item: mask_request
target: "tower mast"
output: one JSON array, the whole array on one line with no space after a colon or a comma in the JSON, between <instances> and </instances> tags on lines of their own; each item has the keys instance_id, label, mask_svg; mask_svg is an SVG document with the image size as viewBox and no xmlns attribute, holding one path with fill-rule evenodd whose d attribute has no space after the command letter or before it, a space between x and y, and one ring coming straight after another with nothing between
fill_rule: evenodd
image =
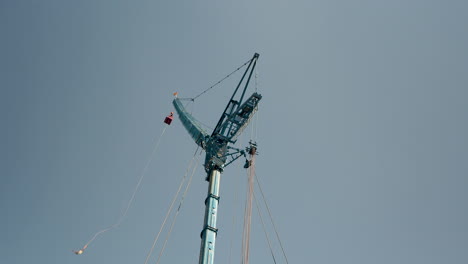
<instances>
[{"instance_id":1,"label":"tower mast","mask_svg":"<svg viewBox=\"0 0 468 264\"><path fill-rule=\"evenodd\" d=\"M174 99L173 104L180 118L181 122L194 140L196 144L203 148L206 153L205 164L204 164L207 175L206 179L209 183L207 196L205 200L205 214L203 228L201 232L201 244L200 249L199 264L213 264L214 260L216 236L218 231L216 227L219 197L221 174L225 167L241 156L246 156L246 151L229 146L231 144L235 144L237 138L247 125L257 109L258 102L261 100L262 96L256 92L243 102L243 99L256 65L259 54L255 53L237 86L221 117L211 135L202 129L201 125L191 114L187 112L178 98ZM240 98L236 100L236 94L243 83L244 85Z\"/></svg>"}]
</instances>

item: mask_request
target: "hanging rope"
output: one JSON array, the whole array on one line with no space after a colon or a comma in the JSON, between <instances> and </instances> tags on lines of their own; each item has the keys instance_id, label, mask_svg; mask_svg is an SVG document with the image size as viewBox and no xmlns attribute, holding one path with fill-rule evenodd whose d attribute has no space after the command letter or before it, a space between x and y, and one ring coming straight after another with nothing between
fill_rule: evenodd
<instances>
[{"instance_id":1,"label":"hanging rope","mask_svg":"<svg viewBox=\"0 0 468 264\"><path fill-rule=\"evenodd\" d=\"M256 181L263 199L265 206L266 207L272 224L278 240L284 257L286 261L287 264L288 262L288 260L281 240L278 233L275 223L274 223L272 215L270 209L266 200L262 189L258 177L256 177Z\"/></svg>"},{"instance_id":2,"label":"hanging rope","mask_svg":"<svg viewBox=\"0 0 468 264\"><path fill-rule=\"evenodd\" d=\"M252 208L253 192L255 172L254 168L255 160L255 155L250 155L250 166L248 170L248 183L247 196L244 215L244 228L243 232L242 253L242 264L249 264L250 246L251 221Z\"/></svg>"},{"instance_id":3,"label":"hanging rope","mask_svg":"<svg viewBox=\"0 0 468 264\"><path fill-rule=\"evenodd\" d=\"M98 237L104 233L118 227L126 216L130 208L133 203L135 196L138 191L144 177L155 154L159 146L161 139L165 132L168 126L164 126L164 128L157 141L142 171L138 181L135 187L131 197L127 204L126 208L121 214L115 223L109 227L101 230L94 234L94 235L83 247L83 248L77 251L73 252L78 255L83 253L86 248Z\"/></svg>"},{"instance_id":4,"label":"hanging rope","mask_svg":"<svg viewBox=\"0 0 468 264\"><path fill-rule=\"evenodd\" d=\"M243 229L242 252L242 264L249 264L250 248L250 239L251 227L252 207L252 203L254 196L255 160L256 155L255 151L250 153L249 158L250 158L247 162L249 163L248 172L248 179L247 196L244 213L244 225ZM256 120L255 118L251 124L251 132L250 141L251 143L256 141ZM255 89L257 92L257 72L255 72Z\"/></svg>"},{"instance_id":5,"label":"hanging rope","mask_svg":"<svg viewBox=\"0 0 468 264\"><path fill-rule=\"evenodd\" d=\"M276 264L276 260L274 255L270 240L267 232L266 229L262 214L261 213L259 205L255 195L254 194L254 198L257 210L261 221L263 230L265 234L270 251L271 254L273 259L273 262Z\"/></svg>"},{"instance_id":6,"label":"hanging rope","mask_svg":"<svg viewBox=\"0 0 468 264\"><path fill-rule=\"evenodd\" d=\"M177 191L172 200L169 208L166 214L162 224L159 231L154 240L151 248L146 258L145 263L146 264L147 264L150 257L158 240L161 233L169 216L175 202L179 194L186 179L186 177L192 166L194 160L198 151L199 147L198 146L190 162L182 179L180 183Z\"/></svg>"},{"instance_id":7,"label":"hanging rope","mask_svg":"<svg viewBox=\"0 0 468 264\"><path fill-rule=\"evenodd\" d=\"M196 160L196 162L188 181L187 185L183 194L177 210L172 221L170 228L162 248L160 251L156 264L158 264L163 253L166 247L168 241L172 232L174 226L178 215L185 199L187 193L191 185L192 180L193 176L195 173L198 166L198 161L200 156L198 156ZM200 150L200 154L202 153Z\"/></svg>"}]
</instances>

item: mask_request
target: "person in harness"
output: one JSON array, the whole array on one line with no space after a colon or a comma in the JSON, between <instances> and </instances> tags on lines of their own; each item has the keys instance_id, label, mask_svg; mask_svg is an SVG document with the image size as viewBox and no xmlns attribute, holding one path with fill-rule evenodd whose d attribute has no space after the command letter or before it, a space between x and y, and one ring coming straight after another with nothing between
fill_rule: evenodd
<instances>
[{"instance_id":1,"label":"person in harness","mask_svg":"<svg viewBox=\"0 0 468 264\"><path fill-rule=\"evenodd\" d=\"M77 255L80 255L84 253L84 251L87 247L87 245L85 245L82 249L77 250L73 250L71 251Z\"/></svg>"}]
</instances>

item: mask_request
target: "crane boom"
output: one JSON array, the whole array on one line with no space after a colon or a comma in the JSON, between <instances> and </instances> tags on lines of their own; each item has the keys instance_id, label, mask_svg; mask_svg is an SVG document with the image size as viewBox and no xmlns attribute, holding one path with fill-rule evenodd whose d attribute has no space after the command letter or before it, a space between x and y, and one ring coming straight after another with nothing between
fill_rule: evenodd
<instances>
[{"instance_id":1,"label":"crane boom","mask_svg":"<svg viewBox=\"0 0 468 264\"><path fill-rule=\"evenodd\" d=\"M204 131L198 121L189 113L185 109L179 98L173 99L173 104L178 114L183 125L197 145L203 148L206 153L205 164L205 170L207 174L206 180L209 181L209 188L207 197L205 201L205 215L203 229L200 236L202 240L200 250L199 264L214 264L214 255L216 235L218 230L216 227L217 215L217 210L219 202L219 190L221 174L226 166L241 156L245 155L245 151L228 146L234 144L240 134L249 123L258 108L258 104L262 97L261 95L255 92L248 99L243 102L244 95L248 86L258 58L259 54L255 53L242 77L216 126L211 135ZM245 84L239 99L235 100L236 94L248 73L248 77ZM229 162L228 157L232 157Z\"/></svg>"},{"instance_id":2,"label":"crane boom","mask_svg":"<svg viewBox=\"0 0 468 264\"><path fill-rule=\"evenodd\" d=\"M203 129L198 121L189 113L186 110L179 98L175 98L173 101L173 104L176 110L183 125L197 145L205 149L206 142L209 137L208 133Z\"/></svg>"}]
</instances>

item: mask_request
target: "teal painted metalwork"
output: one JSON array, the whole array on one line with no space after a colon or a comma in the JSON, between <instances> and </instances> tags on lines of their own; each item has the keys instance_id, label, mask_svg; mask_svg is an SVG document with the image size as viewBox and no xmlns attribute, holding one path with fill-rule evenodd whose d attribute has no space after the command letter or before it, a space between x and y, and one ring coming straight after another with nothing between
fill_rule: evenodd
<instances>
[{"instance_id":1,"label":"teal painted metalwork","mask_svg":"<svg viewBox=\"0 0 468 264\"><path fill-rule=\"evenodd\" d=\"M194 139L195 143L204 149L206 145L206 141L209 136L207 132L203 130L203 129L200 124L191 114L186 111L181 102L180 99L177 98L173 100L173 104L176 110L183 125L189 133L192 138Z\"/></svg>"},{"instance_id":2,"label":"teal painted metalwork","mask_svg":"<svg viewBox=\"0 0 468 264\"><path fill-rule=\"evenodd\" d=\"M246 155L246 151L228 146L234 144L239 136L250 121L257 109L258 104L262 97L261 95L255 92L244 102L242 102L256 64L259 54L255 53L254 57L248 62L249 64L222 115L211 135L202 129L201 124L189 113L185 109L179 98L173 99L173 104L183 125L195 142L198 145L204 149L206 153L205 164L205 170L207 174L206 180L209 181L209 188L207 196L205 200L205 213L203 229L201 233L201 240L199 264L214 264L214 259L216 235L218 230L216 227L217 213L219 202L219 193L221 174L225 166L231 163L238 158ZM238 100L234 99L239 88L243 83L244 88ZM245 83L244 80L248 73L248 77Z\"/></svg>"}]
</instances>

